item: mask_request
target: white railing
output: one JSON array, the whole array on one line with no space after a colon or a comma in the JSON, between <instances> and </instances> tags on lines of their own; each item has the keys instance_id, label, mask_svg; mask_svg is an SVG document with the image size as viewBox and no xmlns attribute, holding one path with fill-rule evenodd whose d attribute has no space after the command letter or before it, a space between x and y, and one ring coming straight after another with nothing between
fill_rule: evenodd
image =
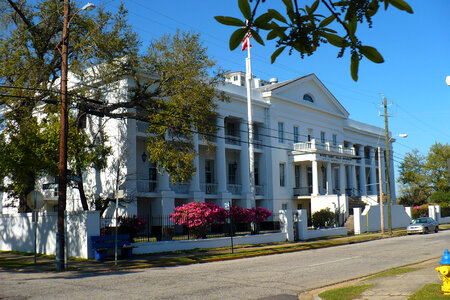
<instances>
[{"instance_id":1,"label":"white railing","mask_svg":"<svg viewBox=\"0 0 450 300\"><path fill-rule=\"evenodd\" d=\"M339 146L331 145L328 143L323 143L311 141L312 142L294 143L294 151L302 151L313 152L318 150L330 152L334 153L338 153L350 155L355 155L355 149L353 148L345 148L340 145Z\"/></svg>"},{"instance_id":2,"label":"white railing","mask_svg":"<svg viewBox=\"0 0 450 300\"><path fill-rule=\"evenodd\" d=\"M187 194L189 189L189 184L171 184L171 188L175 193L182 194Z\"/></svg>"},{"instance_id":3,"label":"white railing","mask_svg":"<svg viewBox=\"0 0 450 300\"><path fill-rule=\"evenodd\" d=\"M217 184L213 183L204 183L202 184L201 185L201 190L207 194L217 194Z\"/></svg>"},{"instance_id":4,"label":"white railing","mask_svg":"<svg viewBox=\"0 0 450 300\"><path fill-rule=\"evenodd\" d=\"M155 180L144 180L140 179L142 180L137 180L137 191L140 192L148 193L149 192L156 192L157 188L157 181Z\"/></svg>"},{"instance_id":5,"label":"white railing","mask_svg":"<svg viewBox=\"0 0 450 300\"><path fill-rule=\"evenodd\" d=\"M240 145L240 136L226 135L225 136L225 140L226 144L236 145Z\"/></svg>"},{"instance_id":6,"label":"white railing","mask_svg":"<svg viewBox=\"0 0 450 300\"><path fill-rule=\"evenodd\" d=\"M149 123L147 122L142 121L138 120L136 122L137 132L145 133L148 129L149 127Z\"/></svg>"},{"instance_id":7,"label":"white railing","mask_svg":"<svg viewBox=\"0 0 450 300\"><path fill-rule=\"evenodd\" d=\"M236 195L241 194L242 187L241 185L233 184L228 184L227 187L228 191L232 194Z\"/></svg>"},{"instance_id":8,"label":"white railing","mask_svg":"<svg viewBox=\"0 0 450 300\"><path fill-rule=\"evenodd\" d=\"M256 187L255 185L255 195L264 195L264 186L257 185Z\"/></svg>"}]
</instances>

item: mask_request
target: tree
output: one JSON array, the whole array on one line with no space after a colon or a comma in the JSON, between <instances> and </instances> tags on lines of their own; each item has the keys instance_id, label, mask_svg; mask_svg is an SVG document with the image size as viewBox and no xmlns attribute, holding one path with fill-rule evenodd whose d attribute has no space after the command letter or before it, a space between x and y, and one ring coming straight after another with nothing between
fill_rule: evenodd
<instances>
[{"instance_id":1,"label":"tree","mask_svg":"<svg viewBox=\"0 0 450 300\"><path fill-rule=\"evenodd\" d=\"M19 212L29 210L25 200L26 194L35 188L36 181L39 176L48 175L55 176L58 162L58 131L59 75L61 68L60 42L62 35L62 2L54 0L48 0L31 4L24 1L0 1L0 22L2 29L0 36L0 108L2 112L0 123L1 134L6 144L0 151L2 175L0 181L5 183L3 189L20 198ZM126 23L126 10L121 6L119 12L114 15L100 8L95 15L78 14L75 18L71 18L69 56L71 74L84 83L112 82L125 71L130 62L117 59L137 52L139 43L136 35ZM85 111L84 106L92 89L81 84L73 87L69 96L70 106L76 109L71 111L69 139L69 160L78 172L89 165L101 162L108 150L98 143L95 147L82 132L74 130L75 119ZM82 207L88 207L85 202ZM93 72L86 72L87 68ZM81 195L82 200L86 198Z\"/></svg>"},{"instance_id":2,"label":"tree","mask_svg":"<svg viewBox=\"0 0 450 300\"><path fill-rule=\"evenodd\" d=\"M215 16L217 21L224 25L240 27L230 37L230 49L234 50L244 38L248 31L259 44L264 45L264 42L257 30L268 31L266 40L275 40L277 49L273 52L270 62L274 63L277 57L287 48L290 54L294 51L298 52L301 58L314 54L322 44L329 44L340 49L337 57L342 57L348 48L350 54L350 66L352 79L357 81L359 62L363 56L375 63L380 63L384 62L382 55L373 47L363 44L357 35L358 23L367 23L370 29L373 23L373 17L378 13L380 6L384 6L385 11L391 5L400 10L413 13L412 8L403 0L323 0L305 1L304 7L299 6L299 0L282 0L286 13L273 9L273 2L266 12L259 14L260 6L266 0L238 0L238 5L244 20L227 16ZM250 3L254 3L252 8Z\"/></svg>"},{"instance_id":3,"label":"tree","mask_svg":"<svg viewBox=\"0 0 450 300\"><path fill-rule=\"evenodd\" d=\"M215 64L207 55L196 33L179 33L152 41L146 54L140 54L140 40L128 23L126 10L122 4L117 13L108 12L101 7L89 14L85 12L70 16L69 69L72 80L68 97L70 112L68 165L79 176L89 168L105 168L105 159L110 151L106 145L108 140L100 125L97 132L86 133L82 127L84 116L99 117L103 120L132 118L149 122L149 133L153 134L148 143L150 158L171 175L173 181L187 181L193 174L193 159L196 154L193 145L193 132L204 138L215 133L215 110L214 100L226 98L214 88L223 80L222 71L212 69ZM62 32L62 2L57 0L45 0L31 4L26 1L5 0L0 2L0 106L0 136L8 145L0 149L0 182L5 182L3 189L10 191L10 195L21 197L21 211L28 210L24 195L35 188L36 180L41 176L54 175L57 168L58 135L50 136L57 127L59 97L59 76L61 69L61 56L59 49ZM131 77L137 85L126 92L119 80ZM89 208L82 182L78 187L84 210ZM118 98L124 101L109 101L104 97L115 92L127 96ZM14 178L14 185L9 184L4 178ZM77 11L76 3L72 3L72 12ZM37 152L41 147L47 150ZM165 139L167 131L170 138ZM50 133L44 137L43 132ZM33 149L25 153L25 149Z\"/></svg>"},{"instance_id":4,"label":"tree","mask_svg":"<svg viewBox=\"0 0 450 300\"><path fill-rule=\"evenodd\" d=\"M401 190L400 203L406 205L415 206L424 204L428 202L449 202L448 196L450 191L449 184L449 177L447 171L447 159L450 158L450 145L444 144L436 143L430 147L428 155L422 155L416 150L406 154L405 158L400 166L399 177L398 181L402 184Z\"/></svg>"}]
</instances>

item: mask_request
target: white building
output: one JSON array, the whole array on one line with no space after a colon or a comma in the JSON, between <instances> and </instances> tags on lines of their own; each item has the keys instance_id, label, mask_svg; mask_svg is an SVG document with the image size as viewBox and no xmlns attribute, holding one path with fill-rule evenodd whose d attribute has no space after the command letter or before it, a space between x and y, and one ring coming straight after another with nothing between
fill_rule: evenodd
<instances>
[{"instance_id":1,"label":"white building","mask_svg":"<svg viewBox=\"0 0 450 300\"><path fill-rule=\"evenodd\" d=\"M255 191L256 205L275 211L282 209L307 209L310 213L327 207L348 212L348 197L360 198L366 202L375 203L378 190L378 147L381 147L383 176L384 183L384 129L349 119L349 114L346 110L314 74L279 83L274 77L268 82L255 78L252 93L253 115L255 133ZM213 140L216 150L209 153L204 142L195 137L195 145L198 155L195 160L196 172L189 184L172 185L168 174L160 174L155 165L148 161L146 150L146 123L132 119L124 120L108 120L105 125L114 152L107 165L112 166L118 162L122 164L119 172L124 181L120 188L127 199L131 199L122 212L128 215L153 216L168 215L173 212L175 206L192 201L212 201L220 205L229 202L250 208L249 164L246 90L244 72L228 73L227 81L221 88L230 98L230 102L218 102L218 131ZM117 174L117 167L111 167L104 171L88 173L83 176L87 196L92 199L102 194L113 196ZM126 92L133 82L127 78L118 83L119 90L107 96L111 99L124 99ZM67 210L81 210L81 205L78 196L78 192L68 188ZM47 190L43 194L48 208L56 204L57 194ZM101 123L96 116L88 121L87 131ZM394 173L391 167L390 174L391 195L395 195Z\"/></svg>"}]
</instances>

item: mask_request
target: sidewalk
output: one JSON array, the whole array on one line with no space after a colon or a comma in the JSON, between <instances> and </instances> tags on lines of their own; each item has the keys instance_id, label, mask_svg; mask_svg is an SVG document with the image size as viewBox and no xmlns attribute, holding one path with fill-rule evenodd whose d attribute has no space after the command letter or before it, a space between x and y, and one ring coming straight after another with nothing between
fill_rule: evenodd
<instances>
[{"instance_id":1,"label":"sidewalk","mask_svg":"<svg viewBox=\"0 0 450 300\"><path fill-rule=\"evenodd\" d=\"M425 285L433 283L443 284L439 279L435 268L439 266L439 262L441 258L435 258L418 264L406 266L405 267L421 268L418 270L414 271L392 276L381 277L377 278L362 278L343 283L338 284L315 290L299 295L299 300L306 300L321 299L318 295L323 292L328 290L350 286L363 285L369 285L373 284L373 286L363 292L361 296L358 300L382 300L386 299L395 300L400 300L407 299L414 293Z\"/></svg>"}]
</instances>

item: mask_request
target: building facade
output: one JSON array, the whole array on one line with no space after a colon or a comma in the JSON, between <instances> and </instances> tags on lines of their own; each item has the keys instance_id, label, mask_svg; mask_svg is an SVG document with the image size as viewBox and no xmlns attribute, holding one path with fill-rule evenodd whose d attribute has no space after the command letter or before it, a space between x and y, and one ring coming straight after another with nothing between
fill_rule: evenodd
<instances>
[{"instance_id":1,"label":"building facade","mask_svg":"<svg viewBox=\"0 0 450 300\"><path fill-rule=\"evenodd\" d=\"M122 208L122 214L145 216L166 216L173 212L175 206L194 201L211 201L222 206L229 202L244 207L261 206L272 211L283 209L306 209L311 213L326 207L348 213L348 198L355 198L374 204L379 193L378 148L381 147L382 182L385 183L385 166L384 129L349 119L349 114L345 109L314 74L279 83L274 77L269 82L254 78L252 92L254 135L254 148L255 204L250 191L247 110L245 74L241 72L228 73L226 81L221 88L231 100L218 103L217 133L209 139L215 146L213 151L194 133L194 145L198 154L194 161L197 170L189 184L172 184L169 176L148 160L149 155L146 151L147 123L132 119L122 120L109 120L102 125L110 138L113 154L108 162L109 168L101 172L92 171L83 176L87 196L93 198L103 195L113 197L116 183L120 181L120 196L128 199ZM69 188L67 210L81 210L81 205L76 191ZM47 190L43 192L46 207L56 204L57 194ZM134 84L128 78L119 83L119 91L123 91ZM94 129L101 121L94 117L88 121L87 130ZM391 166L390 175L391 195L395 195L394 172ZM112 100L127 97L125 92L116 92L120 94L108 95ZM390 165L394 166L391 153Z\"/></svg>"}]
</instances>

